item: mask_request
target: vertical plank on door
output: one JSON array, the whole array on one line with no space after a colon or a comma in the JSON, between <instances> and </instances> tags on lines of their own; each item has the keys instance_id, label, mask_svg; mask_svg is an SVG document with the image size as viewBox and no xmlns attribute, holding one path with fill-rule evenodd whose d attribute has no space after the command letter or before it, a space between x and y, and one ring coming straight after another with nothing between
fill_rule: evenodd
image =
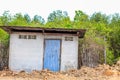
<instances>
[{"instance_id":1,"label":"vertical plank on door","mask_svg":"<svg viewBox=\"0 0 120 80\"><path fill-rule=\"evenodd\" d=\"M44 58L44 69L48 69L52 71L59 71L60 67L60 40L45 40L45 45Z\"/></svg>"}]
</instances>

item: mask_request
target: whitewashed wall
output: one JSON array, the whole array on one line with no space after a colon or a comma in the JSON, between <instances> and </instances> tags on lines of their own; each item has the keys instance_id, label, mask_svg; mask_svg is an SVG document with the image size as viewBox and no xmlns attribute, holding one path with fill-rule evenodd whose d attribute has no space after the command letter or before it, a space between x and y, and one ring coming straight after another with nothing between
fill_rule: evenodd
<instances>
[{"instance_id":1,"label":"whitewashed wall","mask_svg":"<svg viewBox=\"0 0 120 80\"><path fill-rule=\"evenodd\" d=\"M62 51L61 55L62 53L61 58L61 64L62 62L61 67L61 71L63 71L71 69L77 69L78 67L78 37L77 36L73 36L73 41L65 41L64 37L65 39L65 36L63 36L62 39Z\"/></svg>"},{"instance_id":2,"label":"whitewashed wall","mask_svg":"<svg viewBox=\"0 0 120 80\"><path fill-rule=\"evenodd\" d=\"M27 71L38 70L42 70L43 68L43 56L44 41L45 37L47 39L62 39L61 52L61 71L64 71L70 69L77 69L78 63L78 37L76 36L71 36L73 37L73 41L65 41L65 37L69 35L59 36L54 36L38 34L33 33L38 36L37 37L36 39L19 39L19 34L22 34L20 33L18 34L14 33L12 35L11 33L10 41L10 45L9 62L9 68L14 71L18 71L23 70ZM32 35L34 34L30 33L28 34ZM24 34L26 35L26 33L21 33Z\"/></svg>"},{"instance_id":3,"label":"whitewashed wall","mask_svg":"<svg viewBox=\"0 0 120 80\"><path fill-rule=\"evenodd\" d=\"M42 68L43 62L42 64L43 58L43 39L42 35L38 34L37 35L36 33L37 37L36 39L19 39L19 34L11 34L10 39L10 51L9 56L10 54L9 59L9 68L14 71L27 70L25 71L37 70L41 70Z\"/></svg>"}]
</instances>

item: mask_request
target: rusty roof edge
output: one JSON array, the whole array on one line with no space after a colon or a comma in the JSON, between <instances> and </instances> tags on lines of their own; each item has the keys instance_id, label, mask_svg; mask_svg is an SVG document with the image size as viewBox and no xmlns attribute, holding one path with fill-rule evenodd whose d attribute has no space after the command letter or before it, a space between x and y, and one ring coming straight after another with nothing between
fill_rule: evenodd
<instances>
[{"instance_id":1,"label":"rusty roof edge","mask_svg":"<svg viewBox=\"0 0 120 80\"><path fill-rule=\"evenodd\" d=\"M86 30L82 30L80 34L79 33L79 38L83 38L85 36Z\"/></svg>"},{"instance_id":2,"label":"rusty roof edge","mask_svg":"<svg viewBox=\"0 0 120 80\"><path fill-rule=\"evenodd\" d=\"M0 26L0 28L7 32L8 33L12 32L11 31L10 29L6 27Z\"/></svg>"},{"instance_id":3,"label":"rusty roof edge","mask_svg":"<svg viewBox=\"0 0 120 80\"><path fill-rule=\"evenodd\" d=\"M79 32L78 36L79 38L83 38L85 34L86 30L87 29L71 29L57 28L49 28L37 27L23 26L0 26L0 28L1 28L6 31L6 32L11 33L13 29L16 30L27 30L31 31L29 30L37 31L35 30L39 30L43 31L41 30L48 31L56 31L61 32L59 31L64 32Z\"/></svg>"},{"instance_id":4,"label":"rusty roof edge","mask_svg":"<svg viewBox=\"0 0 120 80\"><path fill-rule=\"evenodd\" d=\"M59 28L50 28L38 27L25 26L0 26L1 27L5 27L11 29L9 28L16 29L21 29L19 28L27 30L25 29L33 29L36 30L34 29L44 30L42 29L47 30L57 30L57 31L61 30L64 31L62 30L67 31L75 31L86 30L84 29L71 29Z\"/></svg>"}]
</instances>

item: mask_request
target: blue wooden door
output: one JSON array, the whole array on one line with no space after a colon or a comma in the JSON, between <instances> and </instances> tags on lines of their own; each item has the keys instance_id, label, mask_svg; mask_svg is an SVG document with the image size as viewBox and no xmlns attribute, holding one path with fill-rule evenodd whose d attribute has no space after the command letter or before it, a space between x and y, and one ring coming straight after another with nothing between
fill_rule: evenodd
<instances>
[{"instance_id":1,"label":"blue wooden door","mask_svg":"<svg viewBox=\"0 0 120 80\"><path fill-rule=\"evenodd\" d=\"M61 49L60 44L61 41L59 40L45 40L45 45L44 58L44 69L48 69L52 71L59 71L60 67L60 47Z\"/></svg>"}]
</instances>

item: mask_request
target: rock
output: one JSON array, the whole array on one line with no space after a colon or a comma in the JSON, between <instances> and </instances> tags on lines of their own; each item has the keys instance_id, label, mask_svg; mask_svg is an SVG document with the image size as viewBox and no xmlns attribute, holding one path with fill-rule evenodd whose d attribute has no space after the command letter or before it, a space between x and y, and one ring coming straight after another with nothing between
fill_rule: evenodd
<instances>
[{"instance_id":1,"label":"rock","mask_svg":"<svg viewBox=\"0 0 120 80\"><path fill-rule=\"evenodd\" d=\"M2 73L0 76L2 77L8 75L6 73Z\"/></svg>"},{"instance_id":2,"label":"rock","mask_svg":"<svg viewBox=\"0 0 120 80\"><path fill-rule=\"evenodd\" d=\"M114 73L110 70L106 70L102 73L107 76L112 76L113 74Z\"/></svg>"},{"instance_id":3,"label":"rock","mask_svg":"<svg viewBox=\"0 0 120 80\"><path fill-rule=\"evenodd\" d=\"M119 66L120 66L120 60L118 61L117 61L116 65Z\"/></svg>"}]
</instances>

